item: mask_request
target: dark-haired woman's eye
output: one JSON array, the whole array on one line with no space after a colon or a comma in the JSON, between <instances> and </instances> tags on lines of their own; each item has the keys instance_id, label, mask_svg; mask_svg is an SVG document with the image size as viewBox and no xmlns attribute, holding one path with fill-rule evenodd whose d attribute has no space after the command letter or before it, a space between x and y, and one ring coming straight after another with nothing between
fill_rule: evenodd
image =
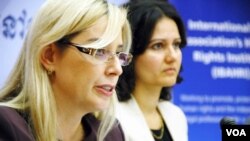
<instances>
[{"instance_id":1,"label":"dark-haired woman's eye","mask_svg":"<svg viewBox=\"0 0 250 141\"><path fill-rule=\"evenodd\" d=\"M158 50L163 49L163 44L161 43L157 43L155 44L154 44L150 47L154 50Z\"/></svg>"},{"instance_id":2,"label":"dark-haired woman's eye","mask_svg":"<svg viewBox=\"0 0 250 141\"><path fill-rule=\"evenodd\" d=\"M181 42L177 42L173 43L174 50L175 49L180 49Z\"/></svg>"}]
</instances>

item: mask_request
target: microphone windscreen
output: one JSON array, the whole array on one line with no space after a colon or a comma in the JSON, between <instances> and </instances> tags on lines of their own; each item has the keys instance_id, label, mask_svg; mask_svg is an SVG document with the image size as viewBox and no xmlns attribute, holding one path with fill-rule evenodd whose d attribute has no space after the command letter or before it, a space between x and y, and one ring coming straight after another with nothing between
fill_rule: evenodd
<instances>
[{"instance_id":1,"label":"microphone windscreen","mask_svg":"<svg viewBox=\"0 0 250 141\"><path fill-rule=\"evenodd\" d=\"M220 121L220 127L222 128L223 125L236 125L236 123L234 119L229 117L223 117Z\"/></svg>"},{"instance_id":2,"label":"microphone windscreen","mask_svg":"<svg viewBox=\"0 0 250 141\"><path fill-rule=\"evenodd\" d=\"M250 125L250 117L248 117L245 121L246 126L247 125Z\"/></svg>"}]
</instances>

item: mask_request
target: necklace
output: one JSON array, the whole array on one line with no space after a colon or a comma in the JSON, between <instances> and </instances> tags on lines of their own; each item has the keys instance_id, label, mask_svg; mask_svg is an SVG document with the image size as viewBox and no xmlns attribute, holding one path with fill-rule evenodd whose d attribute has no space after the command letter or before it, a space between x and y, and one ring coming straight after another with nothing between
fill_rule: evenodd
<instances>
[{"instance_id":1,"label":"necklace","mask_svg":"<svg viewBox=\"0 0 250 141\"><path fill-rule=\"evenodd\" d=\"M158 135L157 135L151 130L153 137L159 140L162 139L164 132L164 125L163 125L160 130L160 134Z\"/></svg>"}]
</instances>

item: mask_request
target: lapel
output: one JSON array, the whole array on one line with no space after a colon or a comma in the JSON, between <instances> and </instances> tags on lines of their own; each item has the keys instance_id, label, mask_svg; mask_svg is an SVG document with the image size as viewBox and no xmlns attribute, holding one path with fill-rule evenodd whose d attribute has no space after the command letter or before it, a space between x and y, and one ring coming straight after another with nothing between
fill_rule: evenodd
<instances>
[{"instance_id":1,"label":"lapel","mask_svg":"<svg viewBox=\"0 0 250 141\"><path fill-rule=\"evenodd\" d=\"M187 122L183 112L176 106L170 102L168 101L161 101L158 106L158 108L162 116L164 121L167 126L172 137L173 141L186 141L188 140L187 133Z\"/></svg>"},{"instance_id":2,"label":"lapel","mask_svg":"<svg viewBox=\"0 0 250 141\"><path fill-rule=\"evenodd\" d=\"M170 135L171 135L173 140L175 141L176 136L177 136L175 127L178 125L175 125L175 120L179 120L177 119L173 119L172 115L173 113L172 114L170 108L169 110L168 102L163 101L165 102L160 102L158 106L158 108L162 116L164 121L167 126L168 130L169 128Z\"/></svg>"},{"instance_id":3,"label":"lapel","mask_svg":"<svg viewBox=\"0 0 250 141\"><path fill-rule=\"evenodd\" d=\"M127 141L142 141L140 140L147 141L154 141L153 137L149 128L148 127L142 112L141 111L138 105L133 97L128 101L124 102L122 102L119 104L120 110L117 111L117 116L119 120L120 121L126 137Z\"/></svg>"},{"instance_id":4,"label":"lapel","mask_svg":"<svg viewBox=\"0 0 250 141\"><path fill-rule=\"evenodd\" d=\"M117 117L120 122L122 127L125 134L126 141L154 141L153 137L144 117L143 114L140 109L134 98L132 97L131 99L125 102L120 102L117 107L118 107L116 111ZM158 108L163 118L163 119L167 126L172 137L173 141L186 141L188 140L187 133L187 122L183 112L176 106L170 102L168 101L160 101L159 105L158 103Z\"/></svg>"}]
</instances>

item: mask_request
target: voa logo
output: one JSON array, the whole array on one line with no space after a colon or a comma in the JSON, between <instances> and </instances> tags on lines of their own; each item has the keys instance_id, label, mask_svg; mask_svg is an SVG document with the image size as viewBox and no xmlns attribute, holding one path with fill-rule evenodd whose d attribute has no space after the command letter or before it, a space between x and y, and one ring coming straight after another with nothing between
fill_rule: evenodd
<instances>
[{"instance_id":1,"label":"voa logo","mask_svg":"<svg viewBox=\"0 0 250 141\"><path fill-rule=\"evenodd\" d=\"M230 135L237 136L246 136L246 133L244 129L226 129L226 132L228 136L232 136Z\"/></svg>"}]
</instances>

